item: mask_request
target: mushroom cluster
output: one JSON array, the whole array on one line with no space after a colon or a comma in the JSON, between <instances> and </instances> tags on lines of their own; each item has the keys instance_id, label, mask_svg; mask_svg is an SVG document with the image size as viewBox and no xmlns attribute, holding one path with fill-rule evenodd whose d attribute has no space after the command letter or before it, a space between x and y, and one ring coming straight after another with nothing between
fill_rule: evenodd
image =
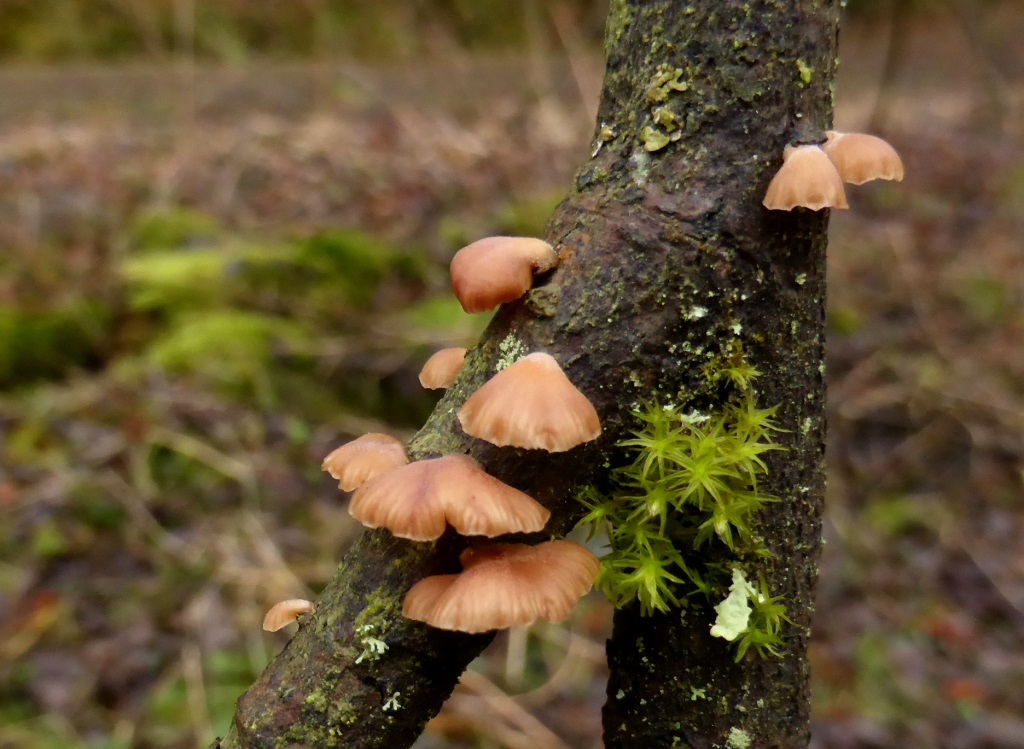
<instances>
[{"instance_id":1,"label":"mushroom cluster","mask_svg":"<svg viewBox=\"0 0 1024 749\"><path fill-rule=\"evenodd\" d=\"M404 444L386 434L367 434L329 453L322 468L339 481L339 488L353 492L348 512L367 527L388 529L395 536L422 543L438 539L449 526L464 536L493 538L513 533L536 533L545 527L551 513L531 497L488 474L478 462L467 455L455 454L409 462ZM460 574L426 577L408 592L403 609L404 616L442 629L477 632L527 625L539 619L560 623L596 580L600 561L587 549L570 541L556 540L535 545L501 543L467 548L460 557L463 568ZM535 351L503 369L465 401L457 415L465 433L496 445L560 453L597 438L602 433L598 415L590 401L573 385L552 355ZM475 242L456 253L451 264L452 289L466 312L484 312L524 295L532 286L535 275L555 268L559 255L544 241L530 238L494 237ZM466 349L443 349L429 358L419 375L424 388L447 388L453 383L466 355ZM266 626L280 628L313 608L307 601L285 601L268 612Z\"/></svg>"},{"instance_id":2,"label":"mushroom cluster","mask_svg":"<svg viewBox=\"0 0 1024 749\"><path fill-rule=\"evenodd\" d=\"M801 207L816 211L825 208L847 209L848 206L843 183L858 185L877 179L900 181L904 178L903 165L896 151L885 141L875 136L857 133L844 133L830 130L825 133L826 141L821 146L813 145L786 146L783 156L783 164L770 182L762 204L770 210L790 210Z\"/></svg>"}]
</instances>

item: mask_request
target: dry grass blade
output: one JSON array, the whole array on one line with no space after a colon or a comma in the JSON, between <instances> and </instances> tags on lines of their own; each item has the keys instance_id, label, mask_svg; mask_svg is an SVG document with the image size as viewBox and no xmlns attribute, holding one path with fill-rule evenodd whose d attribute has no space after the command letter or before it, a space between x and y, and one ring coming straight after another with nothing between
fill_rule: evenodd
<instances>
[{"instance_id":1,"label":"dry grass blade","mask_svg":"<svg viewBox=\"0 0 1024 749\"><path fill-rule=\"evenodd\" d=\"M474 671L466 671L460 681L460 686L451 702L452 708L470 719L480 732L493 735L512 749L573 749L568 744L486 677ZM469 691L469 695L460 692L460 690Z\"/></svg>"}]
</instances>

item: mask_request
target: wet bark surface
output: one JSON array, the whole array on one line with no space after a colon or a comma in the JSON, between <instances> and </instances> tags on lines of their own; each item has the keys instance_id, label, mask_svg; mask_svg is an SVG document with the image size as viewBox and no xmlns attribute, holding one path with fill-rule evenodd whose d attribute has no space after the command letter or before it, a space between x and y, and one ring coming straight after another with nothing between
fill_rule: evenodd
<instances>
[{"instance_id":1,"label":"wet bark surface","mask_svg":"<svg viewBox=\"0 0 1024 749\"><path fill-rule=\"evenodd\" d=\"M582 513L573 493L582 484L606 485L609 467L623 460L615 446L633 425L629 411L639 400L691 398L707 409L717 405L706 375L740 347L747 361L763 373L755 383L760 407L778 405L783 451L771 453L766 491L782 499L763 512L760 530L772 555L762 566L774 594L782 594L794 624L785 630L785 657L762 659L754 653L734 664L733 651L707 633L715 615L706 604L647 619L631 608L618 612L609 651L611 674L604 736L607 747L803 746L808 737L806 638L819 542L823 486L824 393L823 354L827 213L765 211L759 202L787 143L821 141L830 121L839 3L705 1L690 3L613 1L607 31L608 66L591 157L548 225L547 238L559 252L561 264L522 299L499 310L460 374L409 448L413 459L460 452L473 455L491 473L535 497L553 512L548 532L558 536L572 527ZM355 545L296 636L241 699L232 728L220 747L399 747L411 744L453 689L459 675L491 638L445 633L401 618L404 592L425 575L455 571L465 540L449 534L433 544L414 544L372 530ZM494 447L464 435L455 415L462 402L495 372L498 360L510 350L552 353L603 420L602 438L561 455Z\"/></svg>"}]
</instances>

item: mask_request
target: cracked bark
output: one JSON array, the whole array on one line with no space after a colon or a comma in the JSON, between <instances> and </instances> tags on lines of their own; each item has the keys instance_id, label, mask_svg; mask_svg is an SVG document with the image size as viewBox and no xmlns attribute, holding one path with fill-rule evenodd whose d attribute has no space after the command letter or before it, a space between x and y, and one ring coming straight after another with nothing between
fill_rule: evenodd
<instances>
[{"instance_id":1,"label":"cracked bark","mask_svg":"<svg viewBox=\"0 0 1024 749\"><path fill-rule=\"evenodd\" d=\"M824 426L823 351L827 212L769 213L759 203L787 143L820 142L830 125L838 26L838 1L612 0L606 36L607 67L594 143L597 153L580 169L571 192L550 220L545 236L560 252L561 265L524 298L499 310L458 377L408 448L413 459L457 452L472 454L492 474L530 494L553 511L549 531L558 536L573 526L581 511L572 498L575 486L607 483L607 464L623 460L614 447L631 426L629 409L637 400L690 398L707 410L717 404L704 375L740 343L747 361L764 373L756 382L760 406L778 405L784 451L770 454L767 491L783 499L762 511L760 530L774 556L762 566L774 594L783 594L795 625L787 627L785 657L733 662L733 651L707 633L715 614L698 602L685 613L643 618L631 607L617 613L608 655L612 672L604 718L607 747L806 746L808 739L806 642L820 536ZM463 540L449 533L434 544L414 544L374 530L356 543L319 599L316 611L240 700L234 722L219 747L409 747L451 692L461 672L492 638L437 631L401 618L401 599L422 576L455 571ZM599 440L559 455L493 447L464 435L454 415L461 403L494 372L501 342L511 335L528 351L549 351L597 408L605 431ZM368 636L387 643L379 658L367 649Z\"/></svg>"}]
</instances>

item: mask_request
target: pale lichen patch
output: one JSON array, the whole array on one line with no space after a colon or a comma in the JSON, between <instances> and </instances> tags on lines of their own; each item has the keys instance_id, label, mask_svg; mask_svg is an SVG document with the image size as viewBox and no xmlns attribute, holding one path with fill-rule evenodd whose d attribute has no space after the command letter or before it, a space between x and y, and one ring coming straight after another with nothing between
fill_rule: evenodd
<instances>
[{"instance_id":1,"label":"pale lichen patch","mask_svg":"<svg viewBox=\"0 0 1024 749\"><path fill-rule=\"evenodd\" d=\"M500 355L496 365L496 371L500 371L506 368L522 358L525 354L523 343L517 339L514 333L510 333L498 344Z\"/></svg>"},{"instance_id":2,"label":"pale lichen patch","mask_svg":"<svg viewBox=\"0 0 1024 749\"><path fill-rule=\"evenodd\" d=\"M359 656L355 658L354 663L358 664L364 661L370 662L374 662L379 659L382 654L387 651L388 647L387 643L375 636L376 632L377 624L373 622L369 622L356 627L355 632L363 649Z\"/></svg>"},{"instance_id":3,"label":"pale lichen patch","mask_svg":"<svg viewBox=\"0 0 1024 749\"><path fill-rule=\"evenodd\" d=\"M727 738L726 749L749 749L752 743L750 735L745 731L736 727L732 727Z\"/></svg>"},{"instance_id":4,"label":"pale lichen patch","mask_svg":"<svg viewBox=\"0 0 1024 749\"><path fill-rule=\"evenodd\" d=\"M714 607L718 617L710 630L711 636L720 637L729 641L734 641L743 631L747 629L752 611L748 599L754 592L752 587L747 581L742 570L735 568L733 572L732 582L728 596Z\"/></svg>"}]
</instances>

